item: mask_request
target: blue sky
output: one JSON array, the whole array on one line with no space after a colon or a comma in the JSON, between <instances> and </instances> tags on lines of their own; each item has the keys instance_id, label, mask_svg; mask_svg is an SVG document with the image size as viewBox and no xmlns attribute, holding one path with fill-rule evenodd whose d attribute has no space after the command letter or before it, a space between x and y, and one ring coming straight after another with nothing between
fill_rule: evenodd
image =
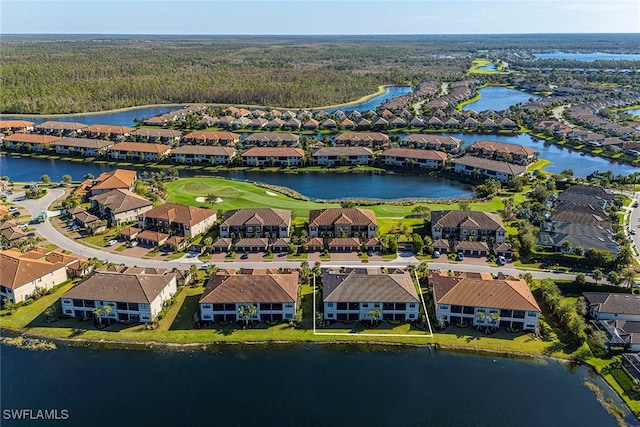
<instances>
[{"instance_id":1,"label":"blue sky","mask_svg":"<svg viewBox=\"0 0 640 427\"><path fill-rule=\"evenodd\" d=\"M158 34L468 34L531 33L640 33L640 0L635 0L419 0L345 0L341 1L319 0L186 0L92 0L70 1L46 0L0 0L0 34L21 33Z\"/></svg>"}]
</instances>

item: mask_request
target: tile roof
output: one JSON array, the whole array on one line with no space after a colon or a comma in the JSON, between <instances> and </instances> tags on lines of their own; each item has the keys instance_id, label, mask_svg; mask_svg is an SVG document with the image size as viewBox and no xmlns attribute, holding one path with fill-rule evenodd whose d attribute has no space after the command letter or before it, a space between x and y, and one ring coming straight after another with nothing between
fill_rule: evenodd
<instances>
[{"instance_id":1,"label":"tile roof","mask_svg":"<svg viewBox=\"0 0 640 427\"><path fill-rule=\"evenodd\" d=\"M468 211L452 210L450 211L433 211L431 214L432 227L437 226L444 228L456 228L468 220L472 220L480 230L505 230L505 227L498 214L474 211Z\"/></svg>"},{"instance_id":2,"label":"tile roof","mask_svg":"<svg viewBox=\"0 0 640 427\"><path fill-rule=\"evenodd\" d=\"M32 122L20 120L0 120L0 129L9 128L24 128L29 127L34 125L34 123Z\"/></svg>"},{"instance_id":3,"label":"tile roof","mask_svg":"<svg viewBox=\"0 0 640 427\"><path fill-rule=\"evenodd\" d=\"M527 169L523 166L494 160L490 159L477 157L469 155L466 155L460 158L454 159L450 162L454 165L459 164L476 168L499 172L515 176L524 173Z\"/></svg>"},{"instance_id":4,"label":"tile roof","mask_svg":"<svg viewBox=\"0 0 640 427\"><path fill-rule=\"evenodd\" d=\"M237 152L234 148L218 146L198 145L184 145L177 148L171 150L171 155L184 154L206 155L213 156L222 156L229 157L233 156Z\"/></svg>"},{"instance_id":5,"label":"tile roof","mask_svg":"<svg viewBox=\"0 0 640 427\"><path fill-rule=\"evenodd\" d=\"M194 131L184 136L184 140L196 140L219 141L240 141L240 134L235 133L231 132L221 131Z\"/></svg>"},{"instance_id":6,"label":"tile roof","mask_svg":"<svg viewBox=\"0 0 640 427\"><path fill-rule=\"evenodd\" d=\"M84 132L89 133L104 133L117 134L121 135L128 134L134 131L136 129L124 126L112 125L95 124L87 127L83 129Z\"/></svg>"},{"instance_id":7,"label":"tile roof","mask_svg":"<svg viewBox=\"0 0 640 427\"><path fill-rule=\"evenodd\" d=\"M262 208L247 208L229 212L227 216L220 226L240 226L245 225L249 221L259 220L258 222L263 225L267 225L288 226L291 221L291 211L282 209Z\"/></svg>"},{"instance_id":8,"label":"tile roof","mask_svg":"<svg viewBox=\"0 0 640 427\"><path fill-rule=\"evenodd\" d=\"M216 275L210 277L199 303L285 303L297 301L298 279L298 272L292 272L285 274L250 274Z\"/></svg>"},{"instance_id":9,"label":"tile roof","mask_svg":"<svg viewBox=\"0 0 640 427\"><path fill-rule=\"evenodd\" d=\"M420 159L441 161L444 162L447 157L446 153L440 151L432 150L417 149L405 148L391 148L383 151L380 155L384 156L403 157L407 158Z\"/></svg>"},{"instance_id":10,"label":"tile roof","mask_svg":"<svg viewBox=\"0 0 640 427\"><path fill-rule=\"evenodd\" d=\"M326 208L328 209L316 210L311 210L309 213L309 226L321 226L339 224L367 225L377 225L376 218L374 212L368 209L348 208Z\"/></svg>"},{"instance_id":11,"label":"tile roof","mask_svg":"<svg viewBox=\"0 0 640 427\"><path fill-rule=\"evenodd\" d=\"M137 239L146 240L157 243L164 241L170 237L168 234L150 230L143 230L138 234Z\"/></svg>"},{"instance_id":12,"label":"tile roof","mask_svg":"<svg viewBox=\"0 0 640 427\"><path fill-rule=\"evenodd\" d=\"M65 268L65 264L61 262L50 262L41 257L33 258L14 250L0 251L0 285L11 289L15 289L46 275Z\"/></svg>"},{"instance_id":13,"label":"tile roof","mask_svg":"<svg viewBox=\"0 0 640 427\"><path fill-rule=\"evenodd\" d=\"M345 133L342 133L334 137L334 141L337 143L362 142L375 142L384 143L389 141L389 137L385 134L377 132L349 132ZM367 120L363 119L365 122L369 123Z\"/></svg>"},{"instance_id":14,"label":"tile roof","mask_svg":"<svg viewBox=\"0 0 640 427\"><path fill-rule=\"evenodd\" d=\"M495 152L497 153L514 154L520 155L528 157L534 154L535 150L528 147L516 144L505 143L492 141L488 140L481 140L475 142L469 146L469 150L485 150Z\"/></svg>"},{"instance_id":15,"label":"tile roof","mask_svg":"<svg viewBox=\"0 0 640 427\"><path fill-rule=\"evenodd\" d=\"M267 247L268 245L268 239L266 238L242 238L235 244L236 248L257 247Z\"/></svg>"},{"instance_id":16,"label":"tile roof","mask_svg":"<svg viewBox=\"0 0 640 427\"><path fill-rule=\"evenodd\" d=\"M16 143L35 144L51 144L61 139L61 137L49 135L33 134L19 133L15 133L4 137L3 141L8 142Z\"/></svg>"},{"instance_id":17,"label":"tile roof","mask_svg":"<svg viewBox=\"0 0 640 427\"><path fill-rule=\"evenodd\" d=\"M242 157L304 157L304 150L299 148L285 147L254 147L242 153Z\"/></svg>"},{"instance_id":18,"label":"tile roof","mask_svg":"<svg viewBox=\"0 0 640 427\"><path fill-rule=\"evenodd\" d=\"M88 148L99 149L111 146L115 142L106 140L83 138L69 138L65 137L56 141L51 144L54 146L62 146L71 147Z\"/></svg>"},{"instance_id":19,"label":"tile roof","mask_svg":"<svg viewBox=\"0 0 640 427\"><path fill-rule=\"evenodd\" d=\"M317 150L312 154L312 157L331 156L373 156L372 150L366 147L356 146L346 146L342 147L324 147Z\"/></svg>"},{"instance_id":20,"label":"tile roof","mask_svg":"<svg viewBox=\"0 0 640 427\"><path fill-rule=\"evenodd\" d=\"M413 143L430 144L453 145L459 146L463 142L460 139L449 136L436 135L424 134L412 134L404 137L403 142Z\"/></svg>"},{"instance_id":21,"label":"tile roof","mask_svg":"<svg viewBox=\"0 0 640 427\"><path fill-rule=\"evenodd\" d=\"M419 302L419 298L411 277L407 272L399 272L391 274L382 274L376 269L363 271L355 270L343 273L333 270L324 270L322 274L323 284L323 302Z\"/></svg>"},{"instance_id":22,"label":"tile roof","mask_svg":"<svg viewBox=\"0 0 640 427\"><path fill-rule=\"evenodd\" d=\"M633 315L640 315L640 295L617 293L608 293L586 292L583 295L592 309L599 313L607 313Z\"/></svg>"},{"instance_id":23,"label":"tile roof","mask_svg":"<svg viewBox=\"0 0 640 427\"><path fill-rule=\"evenodd\" d=\"M151 218L164 221L183 224L193 226L211 217L217 215L215 211L208 209L169 203L165 203L148 211L142 215L142 218Z\"/></svg>"},{"instance_id":24,"label":"tile roof","mask_svg":"<svg viewBox=\"0 0 640 427\"><path fill-rule=\"evenodd\" d=\"M137 171L121 169L117 169L109 172L105 172L98 176L94 181L95 183L91 189L94 190L125 189L130 189L137 176Z\"/></svg>"},{"instance_id":25,"label":"tile roof","mask_svg":"<svg viewBox=\"0 0 640 427\"><path fill-rule=\"evenodd\" d=\"M73 287L73 288L63 295L64 298L109 301L145 304L149 304L155 300L158 296L175 278L175 274L164 274L160 275L150 274L134 274L101 272L94 274L89 278Z\"/></svg>"},{"instance_id":26,"label":"tile roof","mask_svg":"<svg viewBox=\"0 0 640 427\"><path fill-rule=\"evenodd\" d=\"M104 208L108 210L115 214L150 206L154 203L128 190L120 189L115 189L90 198L96 202Z\"/></svg>"},{"instance_id":27,"label":"tile roof","mask_svg":"<svg viewBox=\"0 0 640 427\"><path fill-rule=\"evenodd\" d=\"M482 307L512 310L534 311L541 312L540 308L524 280L514 277L506 277L502 279L485 279L456 276L452 277L433 273L429 275L429 281L433 287L434 298L436 304L445 304L475 307Z\"/></svg>"},{"instance_id":28,"label":"tile roof","mask_svg":"<svg viewBox=\"0 0 640 427\"><path fill-rule=\"evenodd\" d=\"M75 122L53 121L47 121L33 127L36 129L49 130L78 131L89 126L86 124Z\"/></svg>"},{"instance_id":29,"label":"tile roof","mask_svg":"<svg viewBox=\"0 0 640 427\"><path fill-rule=\"evenodd\" d=\"M481 251L489 251L489 247L486 242L478 241L470 241L464 240L459 242L455 246L455 250L458 251L462 250Z\"/></svg>"},{"instance_id":30,"label":"tile roof","mask_svg":"<svg viewBox=\"0 0 640 427\"><path fill-rule=\"evenodd\" d=\"M144 138L154 137L157 138L167 138L174 139L182 137L183 133L181 131L170 129L156 129L142 128L136 130L131 133L131 135Z\"/></svg>"},{"instance_id":31,"label":"tile roof","mask_svg":"<svg viewBox=\"0 0 640 427\"><path fill-rule=\"evenodd\" d=\"M167 152L171 149L171 145L159 144L146 143L134 142L119 142L108 148L108 151L128 151L150 153L156 153L158 154Z\"/></svg>"}]
</instances>

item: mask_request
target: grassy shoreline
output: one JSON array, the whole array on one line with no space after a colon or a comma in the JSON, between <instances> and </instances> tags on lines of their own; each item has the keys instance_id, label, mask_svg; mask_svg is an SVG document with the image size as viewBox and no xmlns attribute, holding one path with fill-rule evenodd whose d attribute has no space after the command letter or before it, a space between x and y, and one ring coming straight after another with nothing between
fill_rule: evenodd
<instances>
[{"instance_id":1,"label":"grassy shoreline","mask_svg":"<svg viewBox=\"0 0 640 427\"><path fill-rule=\"evenodd\" d=\"M387 87L406 86L398 84L379 85L376 91L355 100L344 103L324 106L312 107L301 107L297 108L247 104L211 103L202 103L198 102L186 103L150 104L125 107L116 109L97 111L75 113L53 114L35 114L27 113L23 114L19 113L2 114L3 117L12 118L59 118L81 116L92 116L104 114L109 114L132 111L140 109L159 107L157 108L168 107L182 107L190 105L223 106L227 106L232 105L237 107L250 108L269 109L288 110L293 109L320 110L347 107L368 101L372 98L384 94Z\"/></svg>"}]
</instances>

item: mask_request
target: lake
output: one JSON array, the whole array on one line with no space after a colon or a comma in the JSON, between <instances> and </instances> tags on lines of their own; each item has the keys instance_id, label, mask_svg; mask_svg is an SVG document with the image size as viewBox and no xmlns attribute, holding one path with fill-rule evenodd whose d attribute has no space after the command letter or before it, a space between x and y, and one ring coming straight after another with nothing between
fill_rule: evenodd
<instances>
[{"instance_id":1,"label":"lake","mask_svg":"<svg viewBox=\"0 0 640 427\"><path fill-rule=\"evenodd\" d=\"M505 110L518 103L527 103L531 98L538 99L535 95L517 90L504 87L494 86L489 86L478 90L480 97L479 99L462 107L463 111L473 110L479 112L488 110L499 111Z\"/></svg>"},{"instance_id":2,"label":"lake","mask_svg":"<svg viewBox=\"0 0 640 427\"><path fill-rule=\"evenodd\" d=\"M587 380L602 386L603 382L584 367L570 369L555 361L531 361L457 354L409 348L370 348L351 346L298 345L294 346L224 346L209 352L177 352L97 350L62 347L50 352L37 352L2 346L1 373L2 379L1 400L3 409L67 409L70 420L22 423L26 425L108 426L119 425L200 426L372 426L520 426L616 426L614 419L597 403L595 394L582 384ZM606 388L604 393L622 407L621 400Z\"/></svg>"},{"instance_id":3,"label":"lake","mask_svg":"<svg viewBox=\"0 0 640 427\"><path fill-rule=\"evenodd\" d=\"M84 114L76 114L52 117L40 116L25 116L15 119L22 119L34 122L39 124L48 120L83 123L88 125L99 124L130 126L134 126L134 119L150 118L157 115L166 113L175 109L180 108L180 105L163 105L165 106L142 107L134 108L124 111ZM380 104L392 98L413 92L411 86L390 86L385 88L384 93L363 102L339 109L345 112L355 110L366 111L377 108ZM325 110L331 113L339 108Z\"/></svg>"},{"instance_id":4,"label":"lake","mask_svg":"<svg viewBox=\"0 0 640 427\"><path fill-rule=\"evenodd\" d=\"M308 173L292 174L269 172L220 171L213 173L196 170L183 169L179 171L181 177L200 175L220 176L243 181L257 181L269 184L288 187L310 198L327 200L349 198L388 199L406 199L427 198L432 199L469 197L473 195L468 186L454 180L422 175L403 175L360 173ZM110 165L22 157L0 156L0 176L8 176L12 181L22 182L39 181L41 176L46 174L55 182L59 182L65 174L71 175L74 181L80 181L86 173L90 173L96 176L103 172L116 169ZM140 171L145 169L135 168Z\"/></svg>"},{"instance_id":5,"label":"lake","mask_svg":"<svg viewBox=\"0 0 640 427\"><path fill-rule=\"evenodd\" d=\"M598 60L627 60L640 61L640 54L620 54L596 52L588 53L571 53L558 51L560 52L546 53L536 53L532 54L537 58L542 59L563 59L587 62L592 62Z\"/></svg>"}]
</instances>

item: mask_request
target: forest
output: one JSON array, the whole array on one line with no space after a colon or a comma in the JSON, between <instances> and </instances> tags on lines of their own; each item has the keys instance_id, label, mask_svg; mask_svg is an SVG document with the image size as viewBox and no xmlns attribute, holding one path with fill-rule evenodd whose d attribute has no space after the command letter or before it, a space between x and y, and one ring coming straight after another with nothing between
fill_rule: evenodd
<instances>
[{"instance_id":1,"label":"forest","mask_svg":"<svg viewBox=\"0 0 640 427\"><path fill-rule=\"evenodd\" d=\"M287 108L316 107L348 102L372 93L382 84L407 84L415 86L425 79L453 80L462 78L480 52L491 57L501 53L523 50L566 50L595 49L610 52L628 52L637 47L637 35L500 35L468 36L277 36L122 36L58 35L9 36L0 39L0 112L30 114L78 113L160 103L202 103L245 104Z\"/></svg>"}]
</instances>

